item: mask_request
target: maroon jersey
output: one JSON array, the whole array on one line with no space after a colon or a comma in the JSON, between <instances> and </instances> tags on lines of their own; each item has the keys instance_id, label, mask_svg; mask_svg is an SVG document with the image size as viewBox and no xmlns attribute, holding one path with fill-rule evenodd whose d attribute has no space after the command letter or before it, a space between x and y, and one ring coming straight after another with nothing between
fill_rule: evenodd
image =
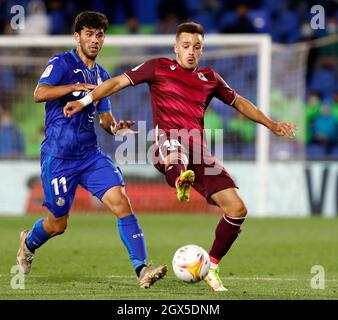
<instances>
[{"instance_id":1,"label":"maroon jersey","mask_svg":"<svg viewBox=\"0 0 338 320\"><path fill-rule=\"evenodd\" d=\"M167 132L172 129L186 129L189 131L193 129L198 129L202 134L204 127L204 114L207 106L214 96L230 106L236 101L237 93L229 87L219 74L215 72L210 68L197 68L192 71L187 70L181 67L176 61L165 58L158 58L149 60L142 64L126 72L125 74L133 85L146 82L149 84L152 104L154 126Z\"/></svg>"}]
</instances>

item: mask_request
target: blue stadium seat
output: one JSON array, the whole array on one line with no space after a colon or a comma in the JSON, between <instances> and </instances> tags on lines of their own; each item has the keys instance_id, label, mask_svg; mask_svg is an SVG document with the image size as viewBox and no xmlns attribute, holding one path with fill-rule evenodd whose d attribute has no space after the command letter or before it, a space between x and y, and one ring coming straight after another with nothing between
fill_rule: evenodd
<instances>
[{"instance_id":1,"label":"blue stadium seat","mask_svg":"<svg viewBox=\"0 0 338 320\"><path fill-rule=\"evenodd\" d=\"M14 71L11 67L9 67L3 66L5 67L0 67L0 75L1 91L6 93L13 94L15 93L16 83L16 77Z\"/></svg>"},{"instance_id":2,"label":"blue stadium seat","mask_svg":"<svg viewBox=\"0 0 338 320\"><path fill-rule=\"evenodd\" d=\"M201 6L201 2L203 1L200 0L185 0L185 3L188 11L191 13L191 12L194 13L199 10Z\"/></svg>"},{"instance_id":3,"label":"blue stadium seat","mask_svg":"<svg viewBox=\"0 0 338 320\"><path fill-rule=\"evenodd\" d=\"M336 159L338 156L338 145L337 145L333 148L332 153L332 157L333 155Z\"/></svg>"},{"instance_id":4,"label":"blue stadium seat","mask_svg":"<svg viewBox=\"0 0 338 320\"><path fill-rule=\"evenodd\" d=\"M217 30L215 23L214 18L211 12L205 11L201 11L203 12L197 12L197 14L192 16L192 20L195 22L200 24L203 25L204 29L205 32L208 33L216 32Z\"/></svg>"},{"instance_id":5,"label":"blue stadium seat","mask_svg":"<svg viewBox=\"0 0 338 320\"><path fill-rule=\"evenodd\" d=\"M267 0L263 0L263 2L262 7L268 11L268 12L273 13L277 13L282 11L283 7L285 4L285 0L273 0L275 1Z\"/></svg>"},{"instance_id":6,"label":"blue stadium seat","mask_svg":"<svg viewBox=\"0 0 338 320\"><path fill-rule=\"evenodd\" d=\"M253 23L255 28L258 33L265 33L269 31L270 29L270 21L269 12L268 14L267 10L250 10L249 13L249 17L250 19Z\"/></svg>"},{"instance_id":7,"label":"blue stadium seat","mask_svg":"<svg viewBox=\"0 0 338 320\"><path fill-rule=\"evenodd\" d=\"M219 25L220 29L221 29L234 23L236 19L236 16L235 12L226 12L220 17L219 21Z\"/></svg>"},{"instance_id":8,"label":"blue stadium seat","mask_svg":"<svg viewBox=\"0 0 338 320\"><path fill-rule=\"evenodd\" d=\"M256 149L255 144L247 144L245 145L244 145L241 152L242 156L245 156L245 158L251 158L255 157L256 153Z\"/></svg>"},{"instance_id":9,"label":"blue stadium seat","mask_svg":"<svg viewBox=\"0 0 338 320\"><path fill-rule=\"evenodd\" d=\"M280 43L294 43L300 40L300 18L298 14L293 11L289 10L287 11L282 11L278 16L275 22L271 27L273 40Z\"/></svg>"},{"instance_id":10,"label":"blue stadium seat","mask_svg":"<svg viewBox=\"0 0 338 320\"><path fill-rule=\"evenodd\" d=\"M306 153L307 159L315 159L326 156L325 155L325 150L324 146L316 144L308 144L306 147Z\"/></svg>"},{"instance_id":11,"label":"blue stadium seat","mask_svg":"<svg viewBox=\"0 0 338 320\"><path fill-rule=\"evenodd\" d=\"M337 76L334 70L332 69L318 69L313 72L310 82L309 86L309 90L314 91L318 91L323 95L327 97L327 96L331 96L334 92L337 81Z\"/></svg>"}]
</instances>

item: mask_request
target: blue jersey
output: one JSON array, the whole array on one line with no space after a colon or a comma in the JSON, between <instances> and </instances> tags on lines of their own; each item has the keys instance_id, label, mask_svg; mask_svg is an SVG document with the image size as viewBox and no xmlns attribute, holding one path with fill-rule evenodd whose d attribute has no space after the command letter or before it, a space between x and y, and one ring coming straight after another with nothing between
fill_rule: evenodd
<instances>
[{"instance_id":1,"label":"blue jersey","mask_svg":"<svg viewBox=\"0 0 338 320\"><path fill-rule=\"evenodd\" d=\"M94 128L94 120L95 112L102 113L107 112L111 112L111 106L109 98L104 98L97 103L93 103L84 108L70 118L65 117L63 113L63 107L70 101L77 100L85 96L86 92L80 91L76 91L55 100L46 102L45 107L46 114L45 127L45 138L41 144L41 152L45 153L58 158L69 159L82 159L91 152L98 148L97 143L97 137ZM91 69L81 60L74 50L58 54L52 57L49 61L38 83L54 86L58 86L79 83L88 83L98 85L110 78L108 72L103 68L97 64Z\"/></svg>"}]
</instances>

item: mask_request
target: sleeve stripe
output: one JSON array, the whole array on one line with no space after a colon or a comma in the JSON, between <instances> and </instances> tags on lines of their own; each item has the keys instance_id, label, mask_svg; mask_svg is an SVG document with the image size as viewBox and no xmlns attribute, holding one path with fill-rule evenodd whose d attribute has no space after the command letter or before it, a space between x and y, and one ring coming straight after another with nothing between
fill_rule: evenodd
<instances>
[{"instance_id":1,"label":"sleeve stripe","mask_svg":"<svg viewBox=\"0 0 338 320\"><path fill-rule=\"evenodd\" d=\"M55 86L53 84L49 83L50 82L43 80L45 81L38 81L38 84L46 84L51 86Z\"/></svg>"},{"instance_id":2,"label":"sleeve stripe","mask_svg":"<svg viewBox=\"0 0 338 320\"><path fill-rule=\"evenodd\" d=\"M236 100L238 96L237 92L235 96L235 97L231 103L229 104L232 106Z\"/></svg>"},{"instance_id":3,"label":"sleeve stripe","mask_svg":"<svg viewBox=\"0 0 338 320\"><path fill-rule=\"evenodd\" d=\"M111 109L106 109L108 110L103 110L97 111L98 114L109 113L111 113Z\"/></svg>"},{"instance_id":4,"label":"sleeve stripe","mask_svg":"<svg viewBox=\"0 0 338 320\"><path fill-rule=\"evenodd\" d=\"M126 74L128 73L124 73L124 74L129 80L134 87L134 83L131 78Z\"/></svg>"}]
</instances>

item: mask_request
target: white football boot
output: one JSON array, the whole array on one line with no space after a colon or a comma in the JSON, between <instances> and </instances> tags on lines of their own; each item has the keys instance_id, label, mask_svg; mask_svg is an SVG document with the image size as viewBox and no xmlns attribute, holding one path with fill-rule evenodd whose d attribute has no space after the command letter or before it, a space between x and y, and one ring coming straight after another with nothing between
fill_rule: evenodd
<instances>
[{"instance_id":1,"label":"white football boot","mask_svg":"<svg viewBox=\"0 0 338 320\"><path fill-rule=\"evenodd\" d=\"M16 262L19 267L19 271L24 274L28 274L31 270L32 265L32 261L34 257L34 254L28 249L26 245L25 240L30 230L25 230L21 232L20 237L20 246L17 254L17 258Z\"/></svg>"},{"instance_id":2,"label":"white football boot","mask_svg":"<svg viewBox=\"0 0 338 320\"><path fill-rule=\"evenodd\" d=\"M153 265L148 265L142 269L138 278L138 282L140 287L146 289L153 285L155 282L163 278L166 274L168 269L166 265L161 265L157 267L151 266Z\"/></svg>"}]
</instances>

